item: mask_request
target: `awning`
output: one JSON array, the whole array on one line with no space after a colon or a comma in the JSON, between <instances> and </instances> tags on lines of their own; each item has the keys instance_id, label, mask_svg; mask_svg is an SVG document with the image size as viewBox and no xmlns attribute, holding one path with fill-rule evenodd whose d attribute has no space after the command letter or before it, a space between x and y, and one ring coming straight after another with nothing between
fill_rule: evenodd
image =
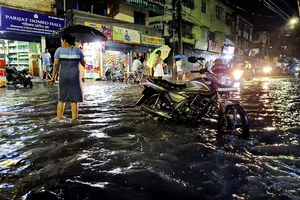
<instances>
[{"instance_id":1,"label":"awning","mask_svg":"<svg viewBox=\"0 0 300 200\"><path fill-rule=\"evenodd\" d=\"M23 41L28 42L41 43L41 36L39 35L26 34L10 32L5 31L1 31L0 34L0 39L8 40Z\"/></svg>"}]
</instances>

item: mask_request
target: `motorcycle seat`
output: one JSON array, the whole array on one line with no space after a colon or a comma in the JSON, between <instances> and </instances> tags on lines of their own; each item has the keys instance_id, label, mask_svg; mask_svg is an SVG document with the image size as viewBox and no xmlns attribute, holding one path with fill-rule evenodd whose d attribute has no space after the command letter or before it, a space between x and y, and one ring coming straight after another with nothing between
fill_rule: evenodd
<instances>
[{"instance_id":1,"label":"motorcycle seat","mask_svg":"<svg viewBox=\"0 0 300 200\"><path fill-rule=\"evenodd\" d=\"M187 85L185 84L178 84L167 81L168 80L152 79L155 81L153 82L164 87L168 89L179 89L179 90L187 88Z\"/></svg>"}]
</instances>

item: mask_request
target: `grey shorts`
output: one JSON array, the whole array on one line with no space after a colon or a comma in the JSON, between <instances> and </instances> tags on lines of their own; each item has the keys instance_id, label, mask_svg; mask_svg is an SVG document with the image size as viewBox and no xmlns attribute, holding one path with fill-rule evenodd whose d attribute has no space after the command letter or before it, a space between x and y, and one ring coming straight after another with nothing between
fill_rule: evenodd
<instances>
[{"instance_id":1,"label":"grey shorts","mask_svg":"<svg viewBox=\"0 0 300 200\"><path fill-rule=\"evenodd\" d=\"M44 72L48 72L50 69L50 65L42 65L42 69Z\"/></svg>"}]
</instances>

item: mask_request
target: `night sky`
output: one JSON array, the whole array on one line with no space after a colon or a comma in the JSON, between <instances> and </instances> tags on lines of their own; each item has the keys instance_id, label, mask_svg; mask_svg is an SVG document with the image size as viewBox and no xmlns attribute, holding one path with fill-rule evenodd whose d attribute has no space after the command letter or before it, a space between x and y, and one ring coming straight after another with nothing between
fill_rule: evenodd
<instances>
[{"instance_id":1,"label":"night sky","mask_svg":"<svg viewBox=\"0 0 300 200\"><path fill-rule=\"evenodd\" d=\"M260 31L264 30L269 31L275 31L287 24L287 19L293 16L299 16L298 8L297 4L297 0L221 0L226 4L235 9L239 14L243 16L254 24L254 29ZM283 12L279 11L278 10L279 14L274 12L266 7L272 7L277 10L281 9ZM282 14L283 18L279 16Z\"/></svg>"}]
</instances>

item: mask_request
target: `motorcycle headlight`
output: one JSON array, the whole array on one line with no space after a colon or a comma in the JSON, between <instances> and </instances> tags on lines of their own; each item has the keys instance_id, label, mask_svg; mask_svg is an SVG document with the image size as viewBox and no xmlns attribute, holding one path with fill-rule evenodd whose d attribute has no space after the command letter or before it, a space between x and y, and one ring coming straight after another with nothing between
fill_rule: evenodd
<instances>
[{"instance_id":1,"label":"motorcycle headlight","mask_svg":"<svg viewBox=\"0 0 300 200\"><path fill-rule=\"evenodd\" d=\"M236 80L237 80L241 79L243 72L242 70L235 70L233 73L233 75L235 79Z\"/></svg>"},{"instance_id":2,"label":"motorcycle headlight","mask_svg":"<svg viewBox=\"0 0 300 200\"><path fill-rule=\"evenodd\" d=\"M272 68L268 66L267 66L263 68L264 73L268 73L272 71Z\"/></svg>"}]
</instances>

